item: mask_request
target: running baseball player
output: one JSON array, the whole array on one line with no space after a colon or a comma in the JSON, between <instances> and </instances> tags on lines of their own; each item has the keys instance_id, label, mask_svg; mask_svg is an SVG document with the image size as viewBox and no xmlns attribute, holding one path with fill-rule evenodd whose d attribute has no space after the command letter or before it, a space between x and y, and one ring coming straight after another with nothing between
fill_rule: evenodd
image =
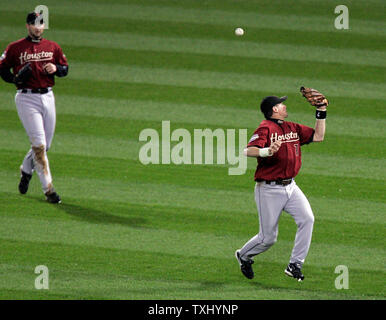
<instances>
[{"instance_id":1,"label":"running baseball player","mask_svg":"<svg viewBox=\"0 0 386 320\"><path fill-rule=\"evenodd\" d=\"M328 100L315 89L301 87L302 95L316 108L316 123L314 128L283 120L288 117L287 108L284 102L288 97L268 96L262 100L260 107L265 118L256 129L244 151L245 156L256 157L258 162L254 177L255 183L255 199L259 215L259 233L253 237L240 249L235 251L235 255L243 275L249 279L255 277L252 267L253 257L266 251L276 242L278 234L278 224L280 216L283 210L293 217L297 225L297 230L291 256L285 274L298 280L303 281L302 267L308 253L311 241L314 219L313 213L308 200L294 180L301 167L301 146L313 142L320 142L324 140Z\"/></svg>"},{"instance_id":2,"label":"running baseball player","mask_svg":"<svg viewBox=\"0 0 386 320\"><path fill-rule=\"evenodd\" d=\"M40 180L47 201L51 203L60 203L61 199L54 188L47 156L47 152L51 145L55 129L56 117L55 99L52 89L55 83L55 76L60 77L66 76L68 72L68 64L65 56L57 43L42 38L44 27L43 17L33 11L27 15L26 24L28 36L15 42L10 43L0 58L0 75L4 81L15 84L17 88L15 99L18 114L30 140L31 148L27 153L20 168L21 176L18 188L20 193L24 194L28 191L29 183L35 170Z\"/></svg>"}]
</instances>

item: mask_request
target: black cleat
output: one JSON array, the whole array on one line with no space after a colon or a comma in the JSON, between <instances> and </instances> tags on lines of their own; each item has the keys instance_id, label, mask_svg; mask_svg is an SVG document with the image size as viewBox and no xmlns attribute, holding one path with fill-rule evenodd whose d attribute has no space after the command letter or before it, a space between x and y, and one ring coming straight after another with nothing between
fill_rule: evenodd
<instances>
[{"instance_id":1,"label":"black cleat","mask_svg":"<svg viewBox=\"0 0 386 320\"><path fill-rule=\"evenodd\" d=\"M236 258L240 266L241 271L244 276L249 279L253 279L254 277L254 273L252 268L252 264L255 262L252 260L246 261L241 259L240 256L240 250L236 250L235 255Z\"/></svg>"},{"instance_id":2,"label":"black cleat","mask_svg":"<svg viewBox=\"0 0 386 320\"><path fill-rule=\"evenodd\" d=\"M54 191L49 192L45 193L46 199L49 203L54 203L52 204L61 203L61 199L59 195Z\"/></svg>"},{"instance_id":3,"label":"black cleat","mask_svg":"<svg viewBox=\"0 0 386 320\"><path fill-rule=\"evenodd\" d=\"M289 264L285 270L284 269L285 274L298 280L299 282L304 280L305 277L304 276L301 271L301 264L299 263L289 263Z\"/></svg>"},{"instance_id":4,"label":"black cleat","mask_svg":"<svg viewBox=\"0 0 386 320\"><path fill-rule=\"evenodd\" d=\"M18 188L20 193L22 194L26 194L28 190L29 186L29 183L33 175L25 173L24 171L20 170L21 172L21 177L20 182Z\"/></svg>"}]
</instances>

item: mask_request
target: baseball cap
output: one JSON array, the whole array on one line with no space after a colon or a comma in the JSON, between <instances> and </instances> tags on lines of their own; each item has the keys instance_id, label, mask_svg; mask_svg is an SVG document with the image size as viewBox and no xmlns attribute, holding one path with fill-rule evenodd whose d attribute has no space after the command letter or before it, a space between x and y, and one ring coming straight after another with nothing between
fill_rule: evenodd
<instances>
[{"instance_id":1,"label":"baseball cap","mask_svg":"<svg viewBox=\"0 0 386 320\"><path fill-rule=\"evenodd\" d=\"M30 12L32 13L28 13L26 20L26 23L29 24L35 24L35 21L37 21L41 24L43 24L43 16L38 13L34 12ZM37 20L38 19L40 20Z\"/></svg>"},{"instance_id":2,"label":"baseball cap","mask_svg":"<svg viewBox=\"0 0 386 320\"><path fill-rule=\"evenodd\" d=\"M283 96L279 98L280 97L274 96L266 96L262 101L260 105L261 111L265 115L272 110L272 107L284 101L288 98L287 96Z\"/></svg>"}]
</instances>

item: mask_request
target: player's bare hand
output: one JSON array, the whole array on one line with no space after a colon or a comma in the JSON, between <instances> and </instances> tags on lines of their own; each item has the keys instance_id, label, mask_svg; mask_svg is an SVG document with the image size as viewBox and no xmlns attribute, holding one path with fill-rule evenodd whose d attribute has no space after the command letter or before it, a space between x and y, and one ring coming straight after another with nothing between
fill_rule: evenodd
<instances>
[{"instance_id":1,"label":"player's bare hand","mask_svg":"<svg viewBox=\"0 0 386 320\"><path fill-rule=\"evenodd\" d=\"M43 68L48 74L52 74L56 72L57 70L57 68L55 64L51 63L48 63L44 65Z\"/></svg>"},{"instance_id":2,"label":"player's bare hand","mask_svg":"<svg viewBox=\"0 0 386 320\"><path fill-rule=\"evenodd\" d=\"M273 142L269 148L269 151L271 155L275 154L279 149L282 143L282 141L278 141L280 140Z\"/></svg>"}]
</instances>

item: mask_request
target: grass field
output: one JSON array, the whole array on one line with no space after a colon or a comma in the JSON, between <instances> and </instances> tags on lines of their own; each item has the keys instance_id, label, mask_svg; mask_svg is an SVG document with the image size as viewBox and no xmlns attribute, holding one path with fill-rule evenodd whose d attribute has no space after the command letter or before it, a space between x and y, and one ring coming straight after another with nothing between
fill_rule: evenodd
<instances>
[{"instance_id":1,"label":"grass field","mask_svg":"<svg viewBox=\"0 0 386 320\"><path fill-rule=\"evenodd\" d=\"M46 38L59 42L69 60L70 70L68 77L56 81L57 128L49 158L55 186L63 201L59 206L45 203L37 175L33 177L28 195L18 194L19 166L30 145L18 117L14 102L15 88L3 82L0 86L0 299L381 299L385 299L385 200L386 40L385 1L345 1L350 13L350 30L336 30L334 9L341 1L281 1L105 0L63 1L45 0L50 11L49 30L44 31ZM283 274L292 249L296 226L291 217L284 212L280 220L278 242L270 250L255 258L255 279L248 281L241 274L233 252L259 231L257 213L253 197L255 161L249 160L246 175L229 176L226 165L143 165L137 157L140 149L139 134L145 128L161 129L161 120L170 120L172 129L248 129L249 137L263 118L258 109L260 100L267 95L288 95L289 120L314 127L314 112L298 92L301 85L315 87L326 94L330 100L325 142L303 147L303 167L296 180L309 199L315 215L313 240L303 271L307 279L300 284ZM1 3L0 50L25 35L24 18L39 2L15 0ZM36 265L46 265L49 270L49 290L35 290ZM334 283L338 264L349 268L349 289L336 290ZM235 27L243 27L246 32L242 38L234 35Z\"/></svg>"}]
</instances>

